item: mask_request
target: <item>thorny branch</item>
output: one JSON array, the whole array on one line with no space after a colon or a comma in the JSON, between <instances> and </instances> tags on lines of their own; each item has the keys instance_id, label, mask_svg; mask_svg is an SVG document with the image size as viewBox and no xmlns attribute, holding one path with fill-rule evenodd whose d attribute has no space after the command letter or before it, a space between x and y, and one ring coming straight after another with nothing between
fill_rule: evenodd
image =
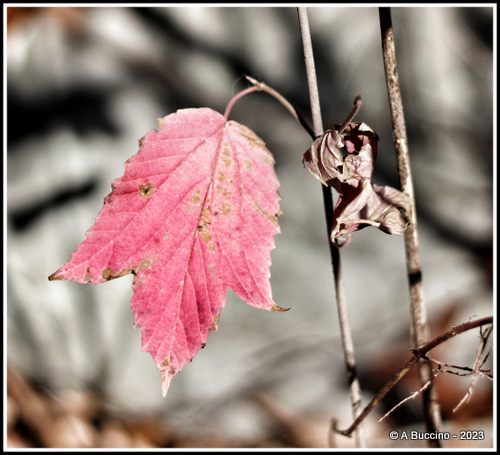
<instances>
[{"instance_id":1,"label":"thorny branch","mask_svg":"<svg viewBox=\"0 0 500 455\"><path fill-rule=\"evenodd\" d=\"M423 345L429 339L430 334L426 311L421 269L419 251L419 246L413 186L402 99L399 84L392 24L390 8L382 7L379 10L384 65L393 127L393 137L396 150L397 161L401 190L409 196L412 206L412 214L413 218L406 231L405 236L407 267L410 290L410 308L412 343L417 348ZM440 410L435 391L431 384L422 395L423 401L424 418L428 432L438 432L441 422ZM422 359L419 363L420 384L423 386L431 380L432 374L430 362ZM433 440L428 443L439 448L439 440Z\"/></svg>"},{"instance_id":2,"label":"thorny branch","mask_svg":"<svg viewBox=\"0 0 500 455\"><path fill-rule=\"evenodd\" d=\"M484 318L467 322L454 327L417 349L412 350L413 354L412 358L390 379L354 421L348 429L341 431L337 432L345 436L350 436L371 411L389 391L393 387L397 384L412 367L421 359L426 357L427 352L451 338L466 331L489 324L493 324L493 317L489 316ZM427 388L425 383L422 388Z\"/></svg>"}]
</instances>

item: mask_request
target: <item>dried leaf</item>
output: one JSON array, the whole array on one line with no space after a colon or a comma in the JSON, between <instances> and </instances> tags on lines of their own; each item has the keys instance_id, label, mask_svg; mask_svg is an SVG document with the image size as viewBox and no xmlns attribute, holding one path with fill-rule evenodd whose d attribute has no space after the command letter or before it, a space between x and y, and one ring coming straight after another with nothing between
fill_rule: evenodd
<instances>
[{"instance_id":1,"label":"dried leaf","mask_svg":"<svg viewBox=\"0 0 500 455\"><path fill-rule=\"evenodd\" d=\"M334 218L331 230L331 240L335 246L341 247L350 242L353 232L368 226L373 226L388 234L402 234L410 221L411 204L407 195L391 187L374 185L371 180L377 153L377 134L364 123L350 123L344 131L330 130L315 140L311 148L304 153L303 160L312 174L325 185L333 187L340 195L334 210ZM340 239L345 236L345 241Z\"/></svg>"}]
</instances>

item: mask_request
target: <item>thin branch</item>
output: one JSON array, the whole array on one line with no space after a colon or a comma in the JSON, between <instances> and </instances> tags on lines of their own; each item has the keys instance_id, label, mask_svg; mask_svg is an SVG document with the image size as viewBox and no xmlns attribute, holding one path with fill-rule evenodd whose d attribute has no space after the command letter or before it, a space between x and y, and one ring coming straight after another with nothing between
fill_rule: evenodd
<instances>
[{"instance_id":1,"label":"thin branch","mask_svg":"<svg viewBox=\"0 0 500 455\"><path fill-rule=\"evenodd\" d=\"M489 324L493 323L493 316L489 316L483 318L469 321L461 324L457 326L453 326L450 330L433 339L424 345L414 351L418 356L423 357L429 351L451 338L466 331Z\"/></svg>"},{"instance_id":2,"label":"thin branch","mask_svg":"<svg viewBox=\"0 0 500 455\"><path fill-rule=\"evenodd\" d=\"M473 368L459 366L442 362L430 357L428 357L432 362L437 364L438 368L433 370L437 373L446 373L454 375L463 377L467 376L471 376L474 372ZM488 368L489 369L479 369L478 373L480 376L490 380L493 380L492 370ZM464 373L460 373L456 371L445 369L442 367L447 367L451 368L465 371Z\"/></svg>"},{"instance_id":3,"label":"thin branch","mask_svg":"<svg viewBox=\"0 0 500 455\"><path fill-rule=\"evenodd\" d=\"M469 376L476 374L486 379L493 380L493 374L491 368L482 368L488 359L493 349L492 345L486 355L484 354L489 338L492 333L493 327L489 325L483 332L483 327L480 328L480 335L481 341L477 351L474 363L473 368L466 367L445 363L427 356L429 360L438 365L438 367L435 371L439 373L447 373L459 376ZM464 371L466 373L461 373L450 370L445 370L441 367L447 367ZM481 357L484 355L485 356L481 361Z\"/></svg>"},{"instance_id":4,"label":"thin branch","mask_svg":"<svg viewBox=\"0 0 500 455\"><path fill-rule=\"evenodd\" d=\"M406 398L404 399L396 405L377 421L379 423L392 413L398 408L408 401L414 398L418 395L426 390L432 383L432 381L428 381L427 383L418 390Z\"/></svg>"},{"instance_id":5,"label":"thin branch","mask_svg":"<svg viewBox=\"0 0 500 455\"><path fill-rule=\"evenodd\" d=\"M341 125L338 130L338 134L341 134L349 124L354 118L359 110L362 104L361 98L360 94L357 94L354 101L354 105L351 111L345 120Z\"/></svg>"},{"instance_id":6,"label":"thin branch","mask_svg":"<svg viewBox=\"0 0 500 455\"><path fill-rule=\"evenodd\" d=\"M413 356L384 386L349 427L345 430L338 432L345 436L350 436L356 429L371 411L380 401L404 376L420 359L425 357L428 352L437 346L451 338L464 332L484 325L493 323L493 317L491 316L476 320L470 321L451 328L451 329L430 341L418 349L413 349Z\"/></svg>"},{"instance_id":7,"label":"thin branch","mask_svg":"<svg viewBox=\"0 0 500 455\"><path fill-rule=\"evenodd\" d=\"M306 130L314 140L316 137L313 130L307 122L303 117L293 106L290 102L279 93L275 90L270 87L266 84L255 79L249 76L245 76L247 80L260 90L265 92L271 95L279 101L295 118Z\"/></svg>"},{"instance_id":8,"label":"thin branch","mask_svg":"<svg viewBox=\"0 0 500 455\"><path fill-rule=\"evenodd\" d=\"M316 74L313 51L308 18L306 7L298 7L297 9L303 47L306 72L307 76L313 125L315 137L321 136L323 133L323 128L318 88L317 85Z\"/></svg>"},{"instance_id":9,"label":"thin branch","mask_svg":"<svg viewBox=\"0 0 500 455\"><path fill-rule=\"evenodd\" d=\"M399 84L394 41L390 8L380 7L379 11L382 40L383 56L393 127L393 137L395 145L401 190L409 196L412 206L411 222L408 227L405 236L407 266L410 290L410 304L412 343L416 347L422 346L430 338L430 333L426 311L419 252L419 247L414 194L402 100ZM422 394L423 400L424 415L427 431L432 433L438 431L441 425L440 409L435 389L431 386ZM420 385L426 384L432 377L431 364L427 361L420 361L419 366ZM429 444L439 448L439 440L431 440Z\"/></svg>"},{"instance_id":10,"label":"thin branch","mask_svg":"<svg viewBox=\"0 0 500 455\"><path fill-rule=\"evenodd\" d=\"M350 390L351 404L354 418L358 417L361 407L361 390L357 376L353 342L349 323L340 256L338 249L330 242L330 232L333 220L333 199L330 187L322 186L328 240L332 263L341 335ZM297 7L298 15L301 32L310 98L313 126L315 137L323 135L323 129L313 52L308 19L306 7ZM360 448L366 446L361 429L357 429L355 437L355 445Z\"/></svg>"},{"instance_id":11,"label":"thin branch","mask_svg":"<svg viewBox=\"0 0 500 455\"><path fill-rule=\"evenodd\" d=\"M481 339L480 345L478 347L475 359L473 366L473 370L471 382L469 387L465 395L452 412L456 412L463 404L469 401L473 391L473 387L477 377L481 375L480 367L482 366L481 358L483 354L490 334L492 330L492 326L489 326L486 330L486 334L484 334L482 330L480 331Z\"/></svg>"}]
</instances>

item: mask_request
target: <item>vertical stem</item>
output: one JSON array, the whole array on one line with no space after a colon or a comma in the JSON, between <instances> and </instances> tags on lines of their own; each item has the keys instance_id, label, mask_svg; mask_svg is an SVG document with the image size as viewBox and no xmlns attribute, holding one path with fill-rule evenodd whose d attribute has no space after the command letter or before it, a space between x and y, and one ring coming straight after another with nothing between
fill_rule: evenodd
<instances>
[{"instance_id":1,"label":"vertical stem","mask_svg":"<svg viewBox=\"0 0 500 455\"><path fill-rule=\"evenodd\" d=\"M330 234L333 218L333 201L331 188L322 185L328 240L333 268L334 280L342 342L350 390L351 403L354 419L361 413L361 395L359 383L357 376L352 337L349 322L339 250L330 242ZM316 137L323 135L323 129L314 61L307 11L305 7L297 7L303 45L306 70L309 90L314 133ZM362 433L362 429L358 428L355 433L355 446L361 448L366 446Z\"/></svg>"},{"instance_id":2,"label":"vertical stem","mask_svg":"<svg viewBox=\"0 0 500 455\"><path fill-rule=\"evenodd\" d=\"M418 349L428 341L430 334L427 318L419 253L418 244L418 236L414 193L402 101L398 78L393 31L390 8L382 7L379 10L384 63L393 127L393 136L396 152L401 191L407 194L410 198L412 206L412 220L405 234L406 254L410 293L411 334L413 346ZM439 431L440 423L440 411L434 387L431 386L422 394L426 427L429 432ZM432 377L431 364L425 360L419 360L419 367L420 381L422 385L429 381ZM432 441L431 445L439 448L439 441Z\"/></svg>"}]
</instances>

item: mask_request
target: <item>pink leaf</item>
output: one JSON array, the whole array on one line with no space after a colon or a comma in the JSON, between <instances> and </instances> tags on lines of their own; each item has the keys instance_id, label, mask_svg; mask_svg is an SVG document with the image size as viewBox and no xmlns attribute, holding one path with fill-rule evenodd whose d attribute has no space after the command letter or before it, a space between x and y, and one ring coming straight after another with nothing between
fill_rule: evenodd
<instances>
[{"instance_id":1,"label":"pink leaf","mask_svg":"<svg viewBox=\"0 0 500 455\"><path fill-rule=\"evenodd\" d=\"M350 123L344 131L330 130L315 140L311 148L304 153L303 160L312 174L325 185L334 187L340 195L334 210L331 232L331 240L335 246L342 247L350 241L354 232L368 226L373 226L389 234L401 234L410 222L411 204L407 195L389 186L383 187L373 184L371 180L377 154L377 136L373 130L364 123ZM346 236L344 243L339 241L342 236Z\"/></svg>"},{"instance_id":2,"label":"pink leaf","mask_svg":"<svg viewBox=\"0 0 500 455\"><path fill-rule=\"evenodd\" d=\"M69 262L48 278L70 280L97 284L132 273L134 295L131 302L136 328L142 328L142 350L151 353L161 372L163 395L167 392L172 377L204 346L211 330L215 330L228 288L252 306L269 310L284 310L273 302L269 280L270 252L274 247L274 235L280 232L277 217L280 213L278 188L279 184L273 169L274 159L263 143L252 131L208 108L183 110L159 120L159 128L148 133L139 141L140 151L126 162L124 176L112 182L112 191L104 200L104 206L94 225Z\"/></svg>"}]
</instances>

